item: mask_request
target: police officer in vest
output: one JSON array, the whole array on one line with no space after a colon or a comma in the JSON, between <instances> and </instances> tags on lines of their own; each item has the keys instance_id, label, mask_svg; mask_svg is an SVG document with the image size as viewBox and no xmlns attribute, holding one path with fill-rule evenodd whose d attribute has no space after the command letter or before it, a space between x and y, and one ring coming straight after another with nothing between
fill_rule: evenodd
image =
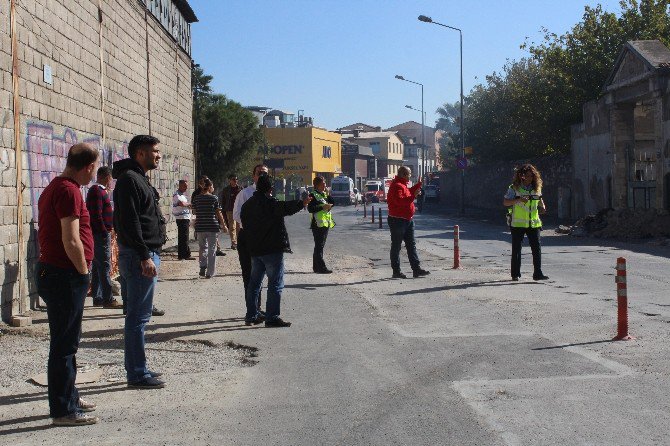
<instances>
[{"instance_id":1,"label":"police officer in vest","mask_svg":"<svg viewBox=\"0 0 670 446\"><path fill-rule=\"evenodd\" d=\"M324 178L320 176L316 176L313 181L314 191L309 195L313 198L308 206L308 210L311 214L311 231L312 229L315 244L313 256L313 272L323 274L329 274L333 271L327 268L323 256L323 251L326 241L329 229L335 225L330 209L334 206L334 200L328 195Z\"/></svg>"},{"instance_id":2,"label":"police officer in vest","mask_svg":"<svg viewBox=\"0 0 670 446\"><path fill-rule=\"evenodd\" d=\"M547 276L542 273L541 262L540 232L542 225L539 215L546 213L546 208L542 198L542 179L537 169L532 164L524 164L515 171L513 181L504 197L503 205L509 208L508 215L512 217L509 221L512 238L512 248L511 271L512 280L518 281L521 276L521 248L524 235L528 238L532 253L534 271L533 280L548 280Z\"/></svg>"}]
</instances>

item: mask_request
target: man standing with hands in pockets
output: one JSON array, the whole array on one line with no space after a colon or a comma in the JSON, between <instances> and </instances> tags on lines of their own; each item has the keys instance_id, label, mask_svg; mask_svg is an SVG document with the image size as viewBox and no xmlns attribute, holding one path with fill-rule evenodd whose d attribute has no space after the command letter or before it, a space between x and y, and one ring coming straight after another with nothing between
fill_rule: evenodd
<instances>
[{"instance_id":1,"label":"man standing with hands in pockets","mask_svg":"<svg viewBox=\"0 0 670 446\"><path fill-rule=\"evenodd\" d=\"M98 163L99 150L87 144L76 144L71 147L68 153L65 169L61 175L53 179L40 195L38 203L38 236L40 252L35 271L38 292L46 304L50 335L50 343L47 373L48 379L48 397L51 417L54 425L69 426L96 424L99 418L82 413L95 410L96 405L80 398L75 383L77 373L76 356L80 339L84 302L90 283L90 269L94 254L94 243L89 214L82 195L81 186L89 184L95 175Z\"/></svg>"},{"instance_id":2,"label":"man standing with hands in pockets","mask_svg":"<svg viewBox=\"0 0 670 446\"><path fill-rule=\"evenodd\" d=\"M129 158L118 161L113 164L113 175L117 180L113 195L114 201L114 225L118 238L120 272L125 282L127 314L125 321L125 365L129 387L141 389L161 388L165 386L165 382L157 378L163 374L148 369L146 362L144 333L146 324L151 320L154 294L160 260L159 253L166 239L165 220L160 209L158 192L151 184L145 173L157 168L161 156L158 139L148 135L139 135L132 138L128 147Z\"/></svg>"}]
</instances>

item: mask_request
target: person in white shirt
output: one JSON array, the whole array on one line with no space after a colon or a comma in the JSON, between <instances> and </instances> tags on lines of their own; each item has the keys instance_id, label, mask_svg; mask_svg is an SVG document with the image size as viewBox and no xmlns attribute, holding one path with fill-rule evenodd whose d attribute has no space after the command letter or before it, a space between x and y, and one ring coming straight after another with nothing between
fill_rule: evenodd
<instances>
[{"instance_id":1,"label":"person in white shirt","mask_svg":"<svg viewBox=\"0 0 670 446\"><path fill-rule=\"evenodd\" d=\"M185 193L188 188L188 183L184 180L179 180L179 185L177 191L173 194L172 205L172 213L175 218L178 231L178 260L193 260L188 242L189 232L189 227L191 219L191 204L188 200Z\"/></svg>"},{"instance_id":2,"label":"person in white shirt","mask_svg":"<svg viewBox=\"0 0 670 446\"><path fill-rule=\"evenodd\" d=\"M245 237L244 230L241 219L241 210L242 206L247 200L251 198L256 190L256 184L260 175L268 173L268 168L263 164L257 164L252 171L253 180L253 184L243 189L237 195L233 208L233 219L239 224L241 228L237 237L237 251L241 268L244 287L244 297L246 293L250 279L252 262ZM260 311L260 291L258 297L258 306L259 312L264 318L264 313ZM246 298L244 301L246 306Z\"/></svg>"}]
</instances>

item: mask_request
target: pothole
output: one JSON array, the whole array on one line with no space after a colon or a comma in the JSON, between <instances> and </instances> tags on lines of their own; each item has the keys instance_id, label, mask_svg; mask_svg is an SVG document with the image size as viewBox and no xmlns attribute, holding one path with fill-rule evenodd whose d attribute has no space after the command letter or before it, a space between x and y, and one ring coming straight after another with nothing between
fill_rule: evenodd
<instances>
[{"instance_id":1,"label":"pothole","mask_svg":"<svg viewBox=\"0 0 670 446\"><path fill-rule=\"evenodd\" d=\"M149 370L162 372L168 380L170 375L177 375L214 372L225 372L237 367L250 367L257 364L258 348L229 341L219 343L204 339L177 339L153 342L148 335L145 347ZM0 350L12 361L0 361L0 389L35 388L29 378L45 373L49 347L49 337L14 333L10 335L4 332L0 339ZM82 373L99 368L103 373L96 383L124 382L126 378L124 364L123 335L117 335L108 337L83 339L77 354L77 361L79 369Z\"/></svg>"}]
</instances>

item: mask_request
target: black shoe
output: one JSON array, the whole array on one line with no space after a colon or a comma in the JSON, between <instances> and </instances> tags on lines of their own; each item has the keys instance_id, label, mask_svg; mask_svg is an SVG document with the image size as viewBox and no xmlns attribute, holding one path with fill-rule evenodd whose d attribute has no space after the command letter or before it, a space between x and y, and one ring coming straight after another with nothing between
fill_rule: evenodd
<instances>
[{"instance_id":1,"label":"black shoe","mask_svg":"<svg viewBox=\"0 0 670 446\"><path fill-rule=\"evenodd\" d=\"M165 315L165 311L159 309L154 306L152 309L152 316L163 316Z\"/></svg>"},{"instance_id":2,"label":"black shoe","mask_svg":"<svg viewBox=\"0 0 670 446\"><path fill-rule=\"evenodd\" d=\"M549 278L549 277L543 274L538 274L540 275L533 275L533 280L537 281L542 280L548 280Z\"/></svg>"},{"instance_id":3,"label":"black shoe","mask_svg":"<svg viewBox=\"0 0 670 446\"><path fill-rule=\"evenodd\" d=\"M200 267L199 274L200 277L204 277L206 274L206 267Z\"/></svg>"},{"instance_id":4,"label":"black shoe","mask_svg":"<svg viewBox=\"0 0 670 446\"><path fill-rule=\"evenodd\" d=\"M117 300L113 298L108 302L103 302L102 307L108 309L116 309L123 308L123 304Z\"/></svg>"},{"instance_id":5,"label":"black shoe","mask_svg":"<svg viewBox=\"0 0 670 446\"><path fill-rule=\"evenodd\" d=\"M196 258L194 257L188 256L190 257L180 257L179 260L196 260Z\"/></svg>"},{"instance_id":6,"label":"black shoe","mask_svg":"<svg viewBox=\"0 0 670 446\"><path fill-rule=\"evenodd\" d=\"M98 300L99 299L94 299L93 302L93 306L96 307L102 307L103 305L103 301L102 299Z\"/></svg>"},{"instance_id":7,"label":"black shoe","mask_svg":"<svg viewBox=\"0 0 670 446\"><path fill-rule=\"evenodd\" d=\"M219 250L216 251L216 256L224 256L226 255L223 251Z\"/></svg>"},{"instance_id":8,"label":"black shoe","mask_svg":"<svg viewBox=\"0 0 670 446\"><path fill-rule=\"evenodd\" d=\"M512 281L519 281L519 277L517 276L513 276L512 279Z\"/></svg>"},{"instance_id":9,"label":"black shoe","mask_svg":"<svg viewBox=\"0 0 670 446\"><path fill-rule=\"evenodd\" d=\"M329 268L321 268L323 269L318 269L314 270L315 273L320 274L330 274L334 271L327 269Z\"/></svg>"},{"instance_id":10,"label":"black shoe","mask_svg":"<svg viewBox=\"0 0 670 446\"><path fill-rule=\"evenodd\" d=\"M266 320L265 313L259 313L254 319L250 319L250 320L245 318L245 325L248 326L260 324Z\"/></svg>"},{"instance_id":11,"label":"black shoe","mask_svg":"<svg viewBox=\"0 0 670 446\"><path fill-rule=\"evenodd\" d=\"M235 245L231 245L230 249L233 250L237 250L237 246Z\"/></svg>"},{"instance_id":12,"label":"black shoe","mask_svg":"<svg viewBox=\"0 0 670 446\"><path fill-rule=\"evenodd\" d=\"M161 372L149 371L150 374L152 378L157 378L163 375L163 373Z\"/></svg>"},{"instance_id":13,"label":"black shoe","mask_svg":"<svg viewBox=\"0 0 670 446\"><path fill-rule=\"evenodd\" d=\"M393 272L392 278L397 279L406 279L407 277L405 274L399 271L395 271L397 272Z\"/></svg>"},{"instance_id":14,"label":"black shoe","mask_svg":"<svg viewBox=\"0 0 670 446\"><path fill-rule=\"evenodd\" d=\"M429 271L421 269L418 269L413 271L413 277L416 278L417 278L429 275L430 273Z\"/></svg>"},{"instance_id":15,"label":"black shoe","mask_svg":"<svg viewBox=\"0 0 670 446\"><path fill-rule=\"evenodd\" d=\"M165 382L159 379L153 377L149 377L133 383L128 382L128 388L143 389L157 389L165 387Z\"/></svg>"},{"instance_id":16,"label":"black shoe","mask_svg":"<svg viewBox=\"0 0 670 446\"><path fill-rule=\"evenodd\" d=\"M284 327L289 327L291 326L291 322L289 322L285 321L278 317L274 319L265 321L265 327L273 327L277 328Z\"/></svg>"}]
</instances>

